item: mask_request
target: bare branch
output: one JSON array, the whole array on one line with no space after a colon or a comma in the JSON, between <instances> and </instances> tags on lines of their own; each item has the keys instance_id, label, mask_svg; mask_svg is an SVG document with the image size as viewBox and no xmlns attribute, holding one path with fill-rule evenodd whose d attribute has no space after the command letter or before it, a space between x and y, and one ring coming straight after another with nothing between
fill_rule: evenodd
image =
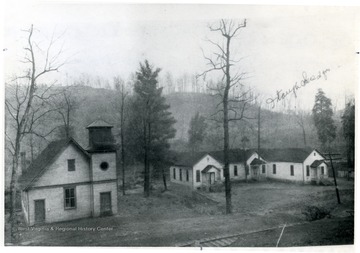
<instances>
[{"instance_id":1,"label":"bare branch","mask_svg":"<svg viewBox=\"0 0 360 253\"><path fill-rule=\"evenodd\" d=\"M209 39L207 39L205 40L215 46L221 51L222 55L226 55L226 53L222 47L217 43L216 43Z\"/></svg>"}]
</instances>

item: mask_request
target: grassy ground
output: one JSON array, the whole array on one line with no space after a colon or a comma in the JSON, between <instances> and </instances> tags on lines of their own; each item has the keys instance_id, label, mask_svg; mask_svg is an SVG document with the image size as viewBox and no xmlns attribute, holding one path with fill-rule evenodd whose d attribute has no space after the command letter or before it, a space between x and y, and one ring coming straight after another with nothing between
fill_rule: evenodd
<instances>
[{"instance_id":1,"label":"grassy ground","mask_svg":"<svg viewBox=\"0 0 360 253\"><path fill-rule=\"evenodd\" d=\"M174 184L170 184L169 191L163 193L160 185L149 198L143 198L142 189L134 189L127 191L127 195L123 196L119 193L119 215L110 217L87 219L51 224L33 227L26 227L24 223L20 224L20 245L64 245L143 246L172 246L193 240L198 240L209 237L241 233L247 233L243 240L237 241L233 246L264 246L254 242L261 241L273 245L278 236L279 232L259 234L252 232L279 226L285 223L289 224L306 222L301 210L308 204L330 208L332 217L327 219L332 228L312 222L302 228L289 228L285 230L282 246L303 245L315 245L352 243L353 237L353 225L349 220L347 210L353 209L354 199L354 183L340 180L339 185L342 204L338 206L333 186L293 185L295 184L273 182L239 183L233 185L233 197L234 213L230 215L224 215L224 193L203 193L206 197L194 196L190 190ZM339 241L330 239L340 234L344 239ZM314 235L318 233L324 234L325 230L325 239ZM286 238L288 236L296 238L300 238L297 242ZM307 233L313 229L314 233Z\"/></svg>"},{"instance_id":2,"label":"grassy ground","mask_svg":"<svg viewBox=\"0 0 360 253\"><path fill-rule=\"evenodd\" d=\"M325 219L316 221L309 223L287 227L286 226L281 237L278 247L310 246L331 245L339 245L354 244L354 218L348 217L344 218ZM244 235L231 245L231 247L275 247L281 234L282 228L278 228L261 232Z\"/></svg>"},{"instance_id":3,"label":"grassy ground","mask_svg":"<svg viewBox=\"0 0 360 253\"><path fill-rule=\"evenodd\" d=\"M342 179L338 180L338 186L340 191L342 206L338 205L334 186L303 185L273 181L259 182L251 182L247 183L243 182L233 184L232 195L232 200L234 212L241 213L256 213L261 215L265 215L272 212L279 213L284 212L298 216L302 216L301 212L306 205L314 205L336 211L342 212L344 208L350 209L354 209L354 182ZM208 193L207 195L220 203L225 204L224 193Z\"/></svg>"}]
</instances>

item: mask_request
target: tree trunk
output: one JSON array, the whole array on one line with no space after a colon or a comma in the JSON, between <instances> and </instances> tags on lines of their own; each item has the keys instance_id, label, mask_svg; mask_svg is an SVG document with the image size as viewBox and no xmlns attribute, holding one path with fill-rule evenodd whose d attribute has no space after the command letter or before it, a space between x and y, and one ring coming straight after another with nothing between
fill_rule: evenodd
<instances>
[{"instance_id":1,"label":"tree trunk","mask_svg":"<svg viewBox=\"0 0 360 253\"><path fill-rule=\"evenodd\" d=\"M227 38L226 55L226 86L224 92L223 103L224 111L223 109L224 116L223 120L224 136L224 165L225 187L226 209L226 213L229 214L232 212L231 193L231 185L229 171L229 130L228 107L228 98L230 86L230 61L229 63L230 57L230 37Z\"/></svg>"},{"instance_id":2,"label":"tree trunk","mask_svg":"<svg viewBox=\"0 0 360 253\"><path fill-rule=\"evenodd\" d=\"M147 131L146 122L144 124L144 195L145 197L149 197L150 193L149 192L149 169L148 152L149 152L148 141Z\"/></svg>"},{"instance_id":3,"label":"tree trunk","mask_svg":"<svg viewBox=\"0 0 360 253\"><path fill-rule=\"evenodd\" d=\"M248 171L246 163L246 161L244 162L245 174L245 182L248 182L248 172L247 174Z\"/></svg>"},{"instance_id":4,"label":"tree trunk","mask_svg":"<svg viewBox=\"0 0 360 253\"><path fill-rule=\"evenodd\" d=\"M67 120L65 128L66 128L66 139L70 138L70 109L68 105L67 112Z\"/></svg>"},{"instance_id":5,"label":"tree trunk","mask_svg":"<svg viewBox=\"0 0 360 253\"><path fill-rule=\"evenodd\" d=\"M229 150L229 134L227 106L227 100L228 99L224 100L224 120L223 125L224 123L224 166L225 186L226 207L226 213L229 214L232 212L231 193L231 187L229 171L229 160L228 156Z\"/></svg>"},{"instance_id":6,"label":"tree trunk","mask_svg":"<svg viewBox=\"0 0 360 253\"><path fill-rule=\"evenodd\" d=\"M162 169L162 175L164 187L164 191L165 191L169 190L167 188L166 176L164 166Z\"/></svg>"},{"instance_id":7,"label":"tree trunk","mask_svg":"<svg viewBox=\"0 0 360 253\"><path fill-rule=\"evenodd\" d=\"M123 184L122 191L124 196L125 194L125 160L124 137L124 98L122 93L121 110L121 127L120 131L121 139L121 158L122 176L122 186Z\"/></svg>"},{"instance_id":8,"label":"tree trunk","mask_svg":"<svg viewBox=\"0 0 360 253\"><path fill-rule=\"evenodd\" d=\"M149 121L147 124L145 122L145 136L145 156L144 154L145 164L144 183L144 195L145 197L149 197L150 195L150 164L149 159L151 147L150 148L151 140L151 135L150 137L151 130L151 126Z\"/></svg>"},{"instance_id":9,"label":"tree trunk","mask_svg":"<svg viewBox=\"0 0 360 253\"><path fill-rule=\"evenodd\" d=\"M304 126L302 126L303 138L305 148L307 145L306 138L306 134Z\"/></svg>"},{"instance_id":10,"label":"tree trunk","mask_svg":"<svg viewBox=\"0 0 360 253\"><path fill-rule=\"evenodd\" d=\"M19 162L20 150L20 139L19 137L20 133L17 133L16 141L15 146L11 176L10 189L10 200L9 204L10 204L9 208L10 212L9 220L10 230L11 241L12 243L16 243L18 238L17 237L17 226L16 207L17 193L18 193L17 189L18 173Z\"/></svg>"}]
</instances>

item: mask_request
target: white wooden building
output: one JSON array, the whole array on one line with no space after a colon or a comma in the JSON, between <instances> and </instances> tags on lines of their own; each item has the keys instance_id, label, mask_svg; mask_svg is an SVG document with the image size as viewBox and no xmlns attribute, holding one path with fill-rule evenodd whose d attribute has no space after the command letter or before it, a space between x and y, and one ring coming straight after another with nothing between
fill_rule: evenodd
<instances>
[{"instance_id":1,"label":"white wooden building","mask_svg":"<svg viewBox=\"0 0 360 253\"><path fill-rule=\"evenodd\" d=\"M297 182L309 183L312 182L319 183L320 179L328 177L328 172L327 165L324 160L325 158L316 150L297 149L262 149L259 153L254 150L230 150L229 155L229 166L230 178L233 180L243 180L247 179L260 180L268 178ZM223 158L223 151L216 151L214 152L182 153L177 156L177 160L170 168L170 181L176 183L186 185L194 189L198 189L203 186L209 186L224 181Z\"/></svg>"},{"instance_id":2,"label":"white wooden building","mask_svg":"<svg viewBox=\"0 0 360 253\"><path fill-rule=\"evenodd\" d=\"M89 134L89 147L85 150L73 138L55 141L49 144L22 175L19 181L22 192L21 196L22 208L25 219L28 225L63 221L88 217L117 214L117 188L116 155L115 144L111 132L112 126L101 120L97 120L88 126Z\"/></svg>"}]
</instances>

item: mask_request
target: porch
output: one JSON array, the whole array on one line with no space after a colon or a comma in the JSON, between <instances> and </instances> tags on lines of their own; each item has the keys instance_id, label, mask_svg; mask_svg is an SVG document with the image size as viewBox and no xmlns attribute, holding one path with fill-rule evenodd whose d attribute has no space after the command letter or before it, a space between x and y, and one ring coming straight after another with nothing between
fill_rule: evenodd
<instances>
[{"instance_id":1,"label":"porch","mask_svg":"<svg viewBox=\"0 0 360 253\"><path fill-rule=\"evenodd\" d=\"M202 181L202 186L205 187L209 190L211 186L215 185L217 182L221 182L221 169L218 168L212 165L208 165L201 171Z\"/></svg>"},{"instance_id":2,"label":"porch","mask_svg":"<svg viewBox=\"0 0 360 253\"><path fill-rule=\"evenodd\" d=\"M258 158L254 158L251 162L249 166L249 178L256 180L262 180L266 178L266 162Z\"/></svg>"},{"instance_id":3,"label":"porch","mask_svg":"<svg viewBox=\"0 0 360 253\"><path fill-rule=\"evenodd\" d=\"M327 168L327 164L322 160L315 160L310 166L310 178L312 183L317 184L322 180L320 179L326 178L328 177Z\"/></svg>"}]
</instances>

